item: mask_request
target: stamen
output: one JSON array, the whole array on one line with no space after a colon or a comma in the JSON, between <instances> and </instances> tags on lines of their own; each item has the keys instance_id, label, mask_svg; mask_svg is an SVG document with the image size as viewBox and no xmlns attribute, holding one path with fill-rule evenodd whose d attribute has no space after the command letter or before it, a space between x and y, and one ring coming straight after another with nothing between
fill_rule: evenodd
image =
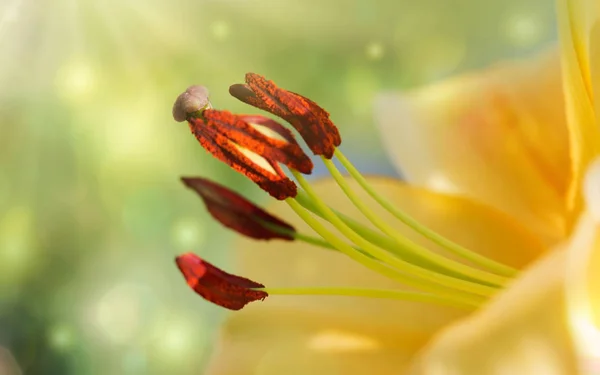
<instances>
[{"instance_id":1,"label":"stamen","mask_svg":"<svg viewBox=\"0 0 600 375\"><path fill-rule=\"evenodd\" d=\"M405 213L395 207L375 192L361 175L335 146L327 142L327 137L321 136L320 141L332 148L334 153L363 189L387 210L399 219L422 235L459 256L493 272L497 275L446 259L408 241L375 215L369 208L349 192L346 184L346 193L353 202L371 222L405 248L410 250L421 258L467 277L491 285L503 285L508 281L507 277L515 276L517 271L510 267L470 251L422 225ZM234 85L230 87L230 94L247 103L270 112L287 120L301 133L311 149L320 138L305 137L305 133L315 135L310 123L293 122L293 108L300 108L298 94L288 92L277 87L272 81L267 81L264 77L250 73L246 75L247 85ZM318 114L324 112L328 121L330 121L327 112L308 99L300 96L303 100L317 108L308 108ZM331 159L332 155L326 154L324 163ZM334 166L332 162L328 167L331 171ZM305 111L297 115L306 116ZM343 180L337 177L338 183Z\"/></svg>"},{"instance_id":2,"label":"stamen","mask_svg":"<svg viewBox=\"0 0 600 375\"><path fill-rule=\"evenodd\" d=\"M370 243L349 227L329 209L313 190L309 183L304 179L302 175L292 170L292 172L297 180L316 205L319 210L324 214L326 219L338 230L345 236L372 256L388 264L393 267L415 276L422 280L425 280L442 285L448 286L458 290L482 296L491 296L496 290L495 288L459 279L454 278L425 269L406 262L378 247Z\"/></svg>"},{"instance_id":3,"label":"stamen","mask_svg":"<svg viewBox=\"0 0 600 375\"><path fill-rule=\"evenodd\" d=\"M370 269L384 276L408 286L413 287L436 294L449 296L468 303L479 305L482 301L481 297L471 294L451 289L446 285L442 285L428 279L418 279L413 274L400 272L386 264L379 261L358 251L340 239L314 218L293 199L290 198L285 201L299 216L303 220L317 233L337 249L357 262Z\"/></svg>"},{"instance_id":4,"label":"stamen","mask_svg":"<svg viewBox=\"0 0 600 375\"><path fill-rule=\"evenodd\" d=\"M374 298L391 299L418 302L435 304L471 310L478 305L476 304L453 298L447 295L439 295L427 293L416 292L396 290L359 288L347 287L314 287L284 288L271 287L267 288L254 289L268 293L270 295L315 295L338 296L344 296Z\"/></svg>"},{"instance_id":5,"label":"stamen","mask_svg":"<svg viewBox=\"0 0 600 375\"><path fill-rule=\"evenodd\" d=\"M473 280L490 285L501 286L507 283L508 279L500 276L476 269L443 257L419 245L398 233L390 226L378 217L355 193L335 166L332 161L323 158L323 162L340 187L356 207L378 228L397 242L405 252L409 252L447 269L466 276Z\"/></svg>"},{"instance_id":6,"label":"stamen","mask_svg":"<svg viewBox=\"0 0 600 375\"><path fill-rule=\"evenodd\" d=\"M352 218L331 208L328 208L333 212L348 226L366 240L397 256L401 259L420 267L428 269L435 272L444 274L448 276L470 281L477 281L464 275L440 266L412 252L408 252L393 239L364 225ZM299 191L295 199L301 206L316 215L326 220L325 215L319 210L308 196L303 191Z\"/></svg>"},{"instance_id":7,"label":"stamen","mask_svg":"<svg viewBox=\"0 0 600 375\"><path fill-rule=\"evenodd\" d=\"M328 158L332 157L336 146L341 145L341 138L337 127L331 122L328 112L306 97L277 87L274 83L257 74L250 73L246 75L246 85L240 84L232 85L229 90L230 94L240 100L255 107L269 112L287 121L296 128L311 150L317 155L322 155Z\"/></svg>"},{"instance_id":8,"label":"stamen","mask_svg":"<svg viewBox=\"0 0 600 375\"><path fill-rule=\"evenodd\" d=\"M316 193L302 174L311 174L313 163L303 151L290 131L274 120L258 115L235 115L226 111L213 110L205 87L192 86L178 97L173 109L173 116L178 121L187 121L193 134L207 151L249 178L275 198L286 202L321 238L299 233L292 226L268 213L236 193L220 185L202 178L182 178L183 182L199 194L213 217L226 226L252 238L265 240L276 239L301 241L324 248L339 251L373 271L409 287L416 288L420 292L337 287L329 288L265 288L262 284L224 272L190 252L177 258L177 264L190 286L205 299L224 307L236 310L257 299L264 299L269 293L278 294L340 295L398 299L447 305L462 308L476 307L498 291L518 271L466 249L419 223L378 194L337 148L341 142L339 131L329 118L329 113L304 96L284 90L257 74L247 73L246 84L230 86L230 93L240 100L285 119L296 128L312 151L320 157L342 190L365 217L383 233L374 230L349 217L331 209ZM369 195L390 213L417 232L453 253L485 269L481 270L435 253L409 239L383 220L361 200L331 160L333 156L337 157L350 174ZM312 213L329 222L344 237L339 237L327 229ZM299 192L296 185L283 171L280 164L287 166L303 189Z\"/></svg>"},{"instance_id":9,"label":"stamen","mask_svg":"<svg viewBox=\"0 0 600 375\"><path fill-rule=\"evenodd\" d=\"M266 240L274 239L293 240L295 232L294 227L280 219L278 219L238 194L221 185L215 183L201 177L191 178L183 177L182 180L185 185L196 192L203 200L208 211L214 218L225 226L236 231L241 234L255 239Z\"/></svg>"},{"instance_id":10,"label":"stamen","mask_svg":"<svg viewBox=\"0 0 600 375\"><path fill-rule=\"evenodd\" d=\"M335 149L335 156L350 174L368 194L390 213L398 219L425 237L456 255L488 269L500 275L508 277L514 277L518 272L513 268L504 264L495 261L479 254L473 252L461 246L423 225L407 214L399 209L385 198L377 193L368 182L343 154L339 149Z\"/></svg>"},{"instance_id":11,"label":"stamen","mask_svg":"<svg viewBox=\"0 0 600 375\"><path fill-rule=\"evenodd\" d=\"M223 271L192 253L187 253L176 258L176 263L186 280L188 284L194 291L205 299L220 306L233 310L239 310L249 303L258 300L264 300L268 295L268 293L256 288L264 288L264 285L245 278L227 273Z\"/></svg>"},{"instance_id":12,"label":"stamen","mask_svg":"<svg viewBox=\"0 0 600 375\"><path fill-rule=\"evenodd\" d=\"M319 238L297 232L293 226L270 214L235 192L221 185L201 177L181 177L182 182L188 187L196 192L203 200L207 209L213 218L225 226L245 236L260 240L280 239L285 240L296 240L331 250L338 250L329 243Z\"/></svg>"}]
</instances>

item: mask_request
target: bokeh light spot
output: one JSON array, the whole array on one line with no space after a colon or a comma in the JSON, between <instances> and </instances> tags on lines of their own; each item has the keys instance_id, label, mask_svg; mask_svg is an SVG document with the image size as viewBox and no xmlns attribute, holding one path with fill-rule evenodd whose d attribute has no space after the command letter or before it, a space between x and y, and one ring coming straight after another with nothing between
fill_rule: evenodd
<instances>
[{"instance_id":1,"label":"bokeh light spot","mask_svg":"<svg viewBox=\"0 0 600 375\"><path fill-rule=\"evenodd\" d=\"M191 339L189 333L189 329L183 325L177 326L178 325L173 325L166 330L163 339L163 345L166 350L175 353L186 349L190 344Z\"/></svg>"},{"instance_id":2,"label":"bokeh light spot","mask_svg":"<svg viewBox=\"0 0 600 375\"><path fill-rule=\"evenodd\" d=\"M427 180L427 186L429 186L434 190L448 192L458 193L460 190L445 174L440 171L435 171L430 174Z\"/></svg>"},{"instance_id":3,"label":"bokeh light spot","mask_svg":"<svg viewBox=\"0 0 600 375\"><path fill-rule=\"evenodd\" d=\"M465 57L467 48L465 38L461 35L457 33L446 35L435 35L423 40L416 47L412 61L418 65L417 70L423 74L423 78L427 81L434 81L442 78L449 74L463 62Z\"/></svg>"},{"instance_id":4,"label":"bokeh light spot","mask_svg":"<svg viewBox=\"0 0 600 375\"><path fill-rule=\"evenodd\" d=\"M133 99L126 105L108 112L105 117L102 125L104 130L106 151L110 162L138 160L146 161L154 159L158 159L166 154L161 146L162 140L158 133L158 124L155 123L154 118L156 114L155 109L160 107L155 98L148 96Z\"/></svg>"},{"instance_id":5,"label":"bokeh light spot","mask_svg":"<svg viewBox=\"0 0 600 375\"><path fill-rule=\"evenodd\" d=\"M229 23L225 21L221 20L217 20L212 23L210 27L212 35L213 35L216 40L222 41L226 40L230 36L231 30Z\"/></svg>"},{"instance_id":6,"label":"bokeh light spot","mask_svg":"<svg viewBox=\"0 0 600 375\"><path fill-rule=\"evenodd\" d=\"M204 241L206 236L203 225L199 220L192 218L181 218L173 224L172 232L173 240L178 248L188 250L200 247L200 246Z\"/></svg>"},{"instance_id":7,"label":"bokeh light spot","mask_svg":"<svg viewBox=\"0 0 600 375\"><path fill-rule=\"evenodd\" d=\"M323 352L343 352L366 351L370 351L378 349L381 345L376 340L371 337L361 335L357 333L335 330L324 330L311 337L308 343L308 347L313 350Z\"/></svg>"},{"instance_id":8,"label":"bokeh light spot","mask_svg":"<svg viewBox=\"0 0 600 375\"><path fill-rule=\"evenodd\" d=\"M157 319L153 330L153 334L155 341L155 349L158 356L165 361L174 364L185 363L189 356L200 355L209 338L208 330L200 315L193 319L184 315L171 314L164 315L163 319Z\"/></svg>"},{"instance_id":9,"label":"bokeh light spot","mask_svg":"<svg viewBox=\"0 0 600 375\"><path fill-rule=\"evenodd\" d=\"M34 259L33 246L32 213L28 207L22 206L17 206L8 210L0 223L0 280L4 283L9 283L19 280Z\"/></svg>"},{"instance_id":10,"label":"bokeh light spot","mask_svg":"<svg viewBox=\"0 0 600 375\"><path fill-rule=\"evenodd\" d=\"M111 343L118 344L126 344L137 336L141 327L141 320L144 313L143 304L143 288L137 286L132 284L122 284L115 286L100 297L93 308L92 317L93 324L99 334Z\"/></svg>"},{"instance_id":11,"label":"bokeh light spot","mask_svg":"<svg viewBox=\"0 0 600 375\"><path fill-rule=\"evenodd\" d=\"M77 101L92 93L96 85L96 73L93 67L87 62L83 60L76 60L68 63L61 68L57 74L56 83L59 94L70 101Z\"/></svg>"},{"instance_id":12,"label":"bokeh light spot","mask_svg":"<svg viewBox=\"0 0 600 375\"><path fill-rule=\"evenodd\" d=\"M72 327L63 323L59 323L52 327L48 333L48 339L52 347L60 351L66 351L73 347L75 343L75 333Z\"/></svg>"},{"instance_id":13,"label":"bokeh light spot","mask_svg":"<svg viewBox=\"0 0 600 375\"><path fill-rule=\"evenodd\" d=\"M349 104L348 108L356 115L368 116L371 112L372 109L370 104L379 86L379 82L373 70L362 67L349 67L345 80L345 90Z\"/></svg>"},{"instance_id":14,"label":"bokeh light spot","mask_svg":"<svg viewBox=\"0 0 600 375\"><path fill-rule=\"evenodd\" d=\"M527 14L522 13L518 14L513 14L506 19L504 27L507 39L514 45L520 47L527 47L535 44L541 39L543 32L543 25L535 14Z\"/></svg>"},{"instance_id":15,"label":"bokeh light spot","mask_svg":"<svg viewBox=\"0 0 600 375\"><path fill-rule=\"evenodd\" d=\"M365 52L367 57L372 60L379 60L384 56L385 52L383 44L379 42L371 42L366 45Z\"/></svg>"}]
</instances>

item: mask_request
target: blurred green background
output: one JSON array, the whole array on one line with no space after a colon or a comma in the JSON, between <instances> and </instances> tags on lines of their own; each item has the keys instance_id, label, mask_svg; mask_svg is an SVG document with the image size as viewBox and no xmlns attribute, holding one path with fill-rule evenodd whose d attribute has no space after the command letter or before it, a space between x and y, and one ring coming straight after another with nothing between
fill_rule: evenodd
<instances>
[{"instance_id":1,"label":"blurred green background","mask_svg":"<svg viewBox=\"0 0 600 375\"><path fill-rule=\"evenodd\" d=\"M254 112L227 95L228 85L241 82L247 71L261 73L284 87L312 98L331 112L344 137L343 147L363 170L394 173L382 152L372 119L372 98L380 90L407 89L504 58L528 54L555 39L553 0L95 0L0 0L0 374L15 375L14 360L25 374L79 375L96 374L200 374L211 348L210 343L223 311L192 294L174 264L174 255L192 250L225 267L228 261L227 248L234 236L211 221L199 199L180 184L180 175L201 175L234 185L247 196L263 202L267 195L206 154L184 125L173 122L170 108L176 96L192 83L204 84L211 89L213 105L235 111Z\"/></svg>"}]
</instances>

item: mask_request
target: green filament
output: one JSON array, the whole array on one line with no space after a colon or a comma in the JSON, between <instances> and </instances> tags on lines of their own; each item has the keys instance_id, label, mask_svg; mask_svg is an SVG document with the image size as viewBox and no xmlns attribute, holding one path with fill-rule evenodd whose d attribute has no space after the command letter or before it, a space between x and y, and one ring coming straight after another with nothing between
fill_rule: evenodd
<instances>
[{"instance_id":1,"label":"green filament","mask_svg":"<svg viewBox=\"0 0 600 375\"><path fill-rule=\"evenodd\" d=\"M509 280L506 278L470 267L443 257L422 247L403 236L375 214L356 194L335 166L330 160L323 158L323 162L340 187L352 202L364 215L370 221L384 233L391 237L401 246L403 250L414 254L442 267L468 277L479 282L499 286L506 284Z\"/></svg>"},{"instance_id":2,"label":"green filament","mask_svg":"<svg viewBox=\"0 0 600 375\"><path fill-rule=\"evenodd\" d=\"M491 296L496 290L495 288L451 277L422 268L406 262L384 250L374 245L362 237L345 224L337 215L327 207L323 201L319 198L310 185L299 172L292 170L296 179L328 221L348 239L363 249L372 256L401 271L415 276L421 279L447 286L462 291L482 296Z\"/></svg>"},{"instance_id":3,"label":"green filament","mask_svg":"<svg viewBox=\"0 0 600 375\"><path fill-rule=\"evenodd\" d=\"M421 289L425 291L447 296L449 298L453 298L465 303L473 305L478 305L482 302L482 298L468 293L462 293L437 284L427 280L415 280L414 276L401 273L394 269L358 251L340 239L317 220L297 202L293 199L289 198L285 200L291 208L297 213L300 218L304 221L324 239L340 251L355 261L372 270L382 275L405 285Z\"/></svg>"},{"instance_id":4,"label":"green filament","mask_svg":"<svg viewBox=\"0 0 600 375\"><path fill-rule=\"evenodd\" d=\"M344 155L339 149L335 149L335 155L344 167L350 174L368 194L384 208L398 219L425 237L438 244L454 254L490 270L500 275L508 277L512 277L517 274L517 270L476 253L472 252L437 233L423 225L407 214L396 207L385 198L378 194L360 173Z\"/></svg>"},{"instance_id":5,"label":"green filament","mask_svg":"<svg viewBox=\"0 0 600 375\"><path fill-rule=\"evenodd\" d=\"M429 303L469 310L473 309L476 305L454 299L445 295L440 295L425 293L395 290L342 287L311 287L289 288L278 288L269 287L265 288L256 288L271 295L316 295L339 296L361 297L372 298L379 298L401 300L415 302Z\"/></svg>"}]
</instances>

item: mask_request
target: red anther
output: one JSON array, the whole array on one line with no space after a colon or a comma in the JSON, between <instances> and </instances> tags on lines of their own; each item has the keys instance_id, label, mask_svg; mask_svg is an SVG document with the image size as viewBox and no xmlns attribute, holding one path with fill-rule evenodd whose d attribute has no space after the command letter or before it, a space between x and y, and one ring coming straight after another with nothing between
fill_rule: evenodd
<instances>
[{"instance_id":1,"label":"red anther","mask_svg":"<svg viewBox=\"0 0 600 375\"><path fill-rule=\"evenodd\" d=\"M209 263L192 253L187 253L176 258L176 263L185 278L187 283L194 291L205 299L213 303L231 310L239 310L249 303L258 300L264 300L268 295L265 291L255 290L252 288L264 288L264 285L245 278L227 273Z\"/></svg>"},{"instance_id":2,"label":"red anther","mask_svg":"<svg viewBox=\"0 0 600 375\"><path fill-rule=\"evenodd\" d=\"M259 116L238 116L226 111L208 109L203 112L201 117L192 117L187 120L192 132L204 148L217 158L231 166L235 170L245 175L274 197L281 200L291 197L295 197L297 193L297 186L284 173L280 168L279 163L306 174L311 173L313 166L312 162L293 138L292 134L275 121ZM279 135L278 137L271 137L257 129L256 125L266 127ZM254 127L244 119L254 120Z\"/></svg>"},{"instance_id":3,"label":"red anther","mask_svg":"<svg viewBox=\"0 0 600 375\"><path fill-rule=\"evenodd\" d=\"M207 209L213 217L225 226L236 231L241 234L252 238L264 240L276 239L293 240L294 227L270 214L238 194L216 183L200 177L188 178L184 177L182 180L184 184L200 195L204 202ZM276 232L276 228L283 229Z\"/></svg>"},{"instance_id":4,"label":"red anther","mask_svg":"<svg viewBox=\"0 0 600 375\"><path fill-rule=\"evenodd\" d=\"M240 100L255 107L269 112L285 120L295 127L315 155L322 155L329 159L333 157L334 149L341 144L341 138L338 130L329 117L329 113L309 99L303 96L280 88L274 83L255 73L246 73L246 84L236 84L231 86L229 90L230 94Z\"/></svg>"}]
</instances>

